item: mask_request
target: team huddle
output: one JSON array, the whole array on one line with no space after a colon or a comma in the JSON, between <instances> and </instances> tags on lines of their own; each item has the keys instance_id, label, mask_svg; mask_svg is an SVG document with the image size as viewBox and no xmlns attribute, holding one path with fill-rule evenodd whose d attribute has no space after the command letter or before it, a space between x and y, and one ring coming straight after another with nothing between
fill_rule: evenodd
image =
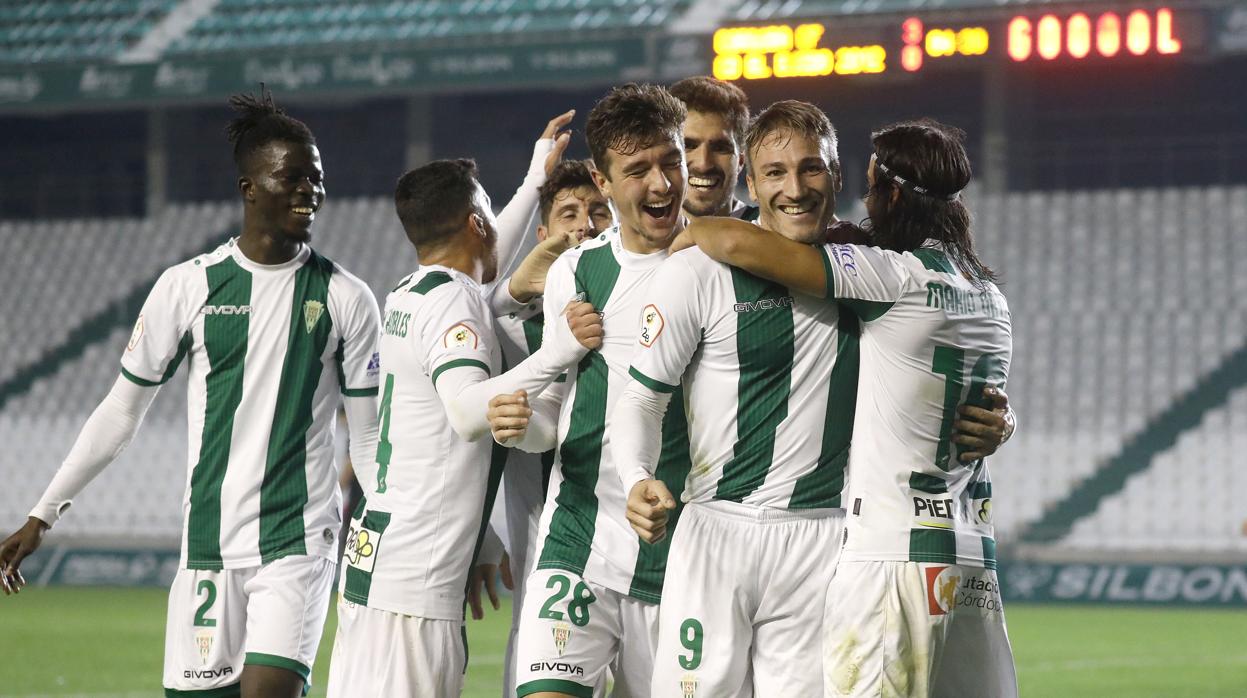
<instances>
[{"instance_id":1,"label":"team huddle","mask_svg":"<svg viewBox=\"0 0 1247 698\"><path fill-rule=\"evenodd\" d=\"M320 157L310 130L262 96L236 96L230 133L244 207L243 232L220 248L168 269L150 293L123 356L121 376L91 417L25 525L0 545L0 577L6 594L25 584L18 567L79 493L130 441L161 384L187 361L189 450L181 562L168 599L164 683L166 696L296 696L305 693L336 580L338 623L327 684L329 696L460 696L467 664L466 604L479 613L481 587L499 565L514 597L503 697L1015 696L1016 680L996 574L988 457L1012 434L1014 422L1004 392L1012 348L1009 307L974 248L963 192L972 177L960 130L926 119L877 129L867 173L867 219L859 226L834 217L842 180L836 132L824 112L805 102L781 100L752 115L739 87L700 76L664 87L631 84L614 88L595 105L584 124L590 160L563 161L573 111L554 118L537 141L525 181L496 218L473 160L436 160L402 175L395 190L396 214L420 264L388 293L382 313L366 284L310 248L312 222L326 195ZM333 454L333 422L340 405L346 410L354 474L364 492L339 543L342 506ZM508 525L505 545L488 525L496 498ZM754 207L734 197L742 169ZM536 213L534 251L517 259Z\"/></svg>"}]
</instances>

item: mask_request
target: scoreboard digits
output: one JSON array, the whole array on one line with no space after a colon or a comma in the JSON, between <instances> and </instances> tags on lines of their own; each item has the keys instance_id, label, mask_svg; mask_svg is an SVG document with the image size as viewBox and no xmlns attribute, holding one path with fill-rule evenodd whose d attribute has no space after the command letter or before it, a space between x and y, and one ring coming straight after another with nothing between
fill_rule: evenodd
<instances>
[{"instance_id":1,"label":"scoreboard digits","mask_svg":"<svg viewBox=\"0 0 1247 698\"><path fill-rule=\"evenodd\" d=\"M957 23L915 16L899 19L854 19L841 28L826 22L809 21L794 25L738 26L720 28L713 35L713 74L722 80L750 80L878 74L892 72L920 73L929 66L945 62L964 64L997 61L1012 63L1055 63L1087 60L1121 63L1142 58L1169 59L1188 53L1191 44L1198 43L1203 17L1197 12L1176 13L1168 7L1091 12L1079 11L1013 14L992 13L982 21Z\"/></svg>"}]
</instances>

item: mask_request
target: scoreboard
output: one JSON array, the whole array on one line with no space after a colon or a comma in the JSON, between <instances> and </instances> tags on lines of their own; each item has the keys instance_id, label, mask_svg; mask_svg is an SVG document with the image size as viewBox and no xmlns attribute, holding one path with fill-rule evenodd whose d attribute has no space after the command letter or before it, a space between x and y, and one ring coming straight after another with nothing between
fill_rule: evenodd
<instances>
[{"instance_id":1,"label":"scoreboard","mask_svg":"<svg viewBox=\"0 0 1247 698\"><path fill-rule=\"evenodd\" d=\"M1205 53L1208 18L1202 10L1154 6L1080 7L1066 3L1056 7L1016 8L1011 12L995 9L879 17L848 17L720 28L713 33L713 75L723 80L752 80L892 74L920 74L943 65L967 67L997 64L1121 64L1176 60Z\"/></svg>"}]
</instances>

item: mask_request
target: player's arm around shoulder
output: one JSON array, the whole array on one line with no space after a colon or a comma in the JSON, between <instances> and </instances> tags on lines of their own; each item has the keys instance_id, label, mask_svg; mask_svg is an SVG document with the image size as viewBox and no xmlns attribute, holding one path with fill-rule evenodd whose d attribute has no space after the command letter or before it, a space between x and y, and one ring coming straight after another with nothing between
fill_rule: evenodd
<instances>
[{"instance_id":1,"label":"player's arm around shoulder","mask_svg":"<svg viewBox=\"0 0 1247 698\"><path fill-rule=\"evenodd\" d=\"M826 293L826 271L821 254L815 247L790 240L779 234L749 222L723 217L703 217L695 220L688 226L688 234L709 258L737 267L757 276L782 284L795 291L817 297L824 297Z\"/></svg>"}]
</instances>

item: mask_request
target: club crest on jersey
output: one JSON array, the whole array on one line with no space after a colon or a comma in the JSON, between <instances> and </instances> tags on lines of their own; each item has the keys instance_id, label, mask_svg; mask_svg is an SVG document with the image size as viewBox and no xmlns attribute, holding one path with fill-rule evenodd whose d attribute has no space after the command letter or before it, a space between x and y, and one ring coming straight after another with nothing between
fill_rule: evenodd
<instances>
[{"instance_id":1,"label":"club crest on jersey","mask_svg":"<svg viewBox=\"0 0 1247 698\"><path fill-rule=\"evenodd\" d=\"M572 631L571 626L563 622L557 622L553 624L552 632L555 646L560 658L564 655Z\"/></svg>"},{"instance_id":2,"label":"club crest on jersey","mask_svg":"<svg viewBox=\"0 0 1247 698\"><path fill-rule=\"evenodd\" d=\"M202 665L206 665L209 659L214 639L214 630L204 628L197 630L195 634L195 641L201 660Z\"/></svg>"},{"instance_id":3,"label":"club crest on jersey","mask_svg":"<svg viewBox=\"0 0 1247 698\"><path fill-rule=\"evenodd\" d=\"M345 544L345 556L349 565L365 572L372 572L375 559L375 553L381 537L380 533L365 528L352 526Z\"/></svg>"},{"instance_id":4,"label":"club crest on jersey","mask_svg":"<svg viewBox=\"0 0 1247 698\"><path fill-rule=\"evenodd\" d=\"M140 314L133 329L130 339L127 346L127 351L132 351L136 348L144 333L144 316Z\"/></svg>"},{"instance_id":5,"label":"club crest on jersey","mask_svg":"<svg viewBox=\"0 0 1247 698\"><path fill-rule=\"evenodd\" d=\"M647 348L651 347L661 333L665 326L665 321L656 305L651 304L644 307L642 314L642 325L639 337L641 344Z\"/></svg>"},{"instance_id":6,"label":"club crest on jersey","mask_svg":"<svg viewBox=\"0 0 1247 698\"><path fill-rule=\"evenodd\" d=\"M465 324L459 323L450 328L444 335L443 342L445 348L463 348L476 349L478 345L478 338L475 332Z\"/></svg>"},{"instance_id":7,"label":"club crest on jersey","mask_svg":"<svg viewBox=\"0 0 1247 698\"><path fill-rule=\"evenodd\" d=\"M696 694L698 686L698 681L695 675L691 673L685 673L680 679L680 687L683 698L693 698Z\"/></svg>"},{"instance_id":8,"label":"club crest on jersey","mask_svg":"<svg viewBox=\"0 0 1247 698\"><path fill-rule=\"evenodd\" d=\"M323 314L325 307L323 303L315 300L309 300L304 302L304 315L306 332L310 334Z\"/></svg>"},{"instance_id":9,"label":"club crest on jersey","mask_svg":"<svg viewBox=\"0 0 1247 698\"><path fill-rule=\"evenodd\" d=\"M955 573L954 568L947 566L934 566L925 569L927 596L930 616L944 616L954 607L956 600L956 591L961 581L961 575Z\"/></svg>"}]
</instances>

